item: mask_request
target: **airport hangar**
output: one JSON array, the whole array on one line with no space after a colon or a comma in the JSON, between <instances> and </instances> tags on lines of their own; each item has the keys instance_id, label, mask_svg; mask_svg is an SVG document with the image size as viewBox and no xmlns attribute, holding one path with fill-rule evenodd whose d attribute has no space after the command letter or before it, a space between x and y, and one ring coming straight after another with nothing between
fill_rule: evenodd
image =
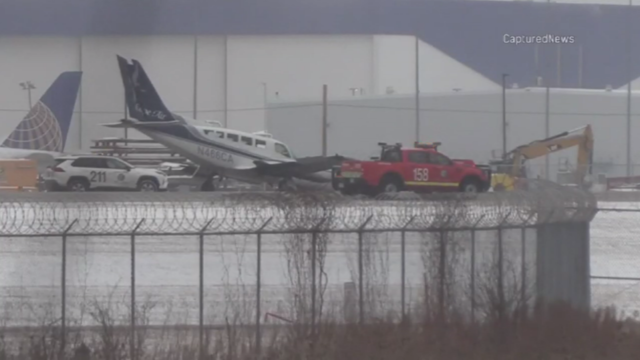
<instances>
[{"instance_id":1,"label":"airport hangar","mask_svg":"<svg viewBox=\"0 0 640 360\"><path fill-rule=\"evenodd\" d=\"M281 104L305 100L320 101L323 83L329 86L329 101L341 101L355 95L371 99L349 99L360 101L404 101L398 106L410 108L416 87L416 57L423 106L447 108L440 120L422 110L421 139L442 141L453 156L487 158L491 150L500 149L501 74L509 73L508 86L531 87L539 77L553 85L552 100L565 88L596 89L576 91L569 102L551 100L551 112L593 112L603 115L587 118L573 115L565 122L551 118L551 134L591 121L595 127L597 158L624 161L625 99L615 91L605 92L606 87L620 88L640 75L640 65L626 70L627 57L640 60L640 39L625 37L624 20L640 18L639 8L613 5L555 4L480 1L466 2L366 0L311 2L291 0L234 2L195 0L182 1L160 0L132 2L121 0L37 0L3 2L0 14L0 109L3 119L0 131L13 127L26 113L28 100L18 83L29 80L36 84L34 100L62 70L83 70L83 82L66 151L88 150L92 139L122 135L122 130L110 130L99 125L124 116L124 95L114 56L118 54L141 61L167 105L176 112L202 119L213 119L247 132L266 129L291 144L299 155L318 152L321 147L310 123L316 124L318 108L283 109ZM385 109L381 109L332 115L328 152L346 151L359 156L374 150L376 141L413 141L415 113ZM544 108L538 94L520 107L533 107L537 113L510 120L509 146L546 134L540 122ZM574 36L575 42L553 46L512 45L504 42L504 34ZM615 110L584 109L582 104L594 103L592 97L616 97L608 106ZM389 135L385 128L405 129L392 139ZM638 33L640 21L632 21L631 33ZM266 107L280 106L277 112L265 112ZM378 130L363 135L362 128ZM627 41L631 41L630 53L625 52ZM468 114L461 118L451 109ZM143 137L132 130L129 137ZM537 125L517 125L532 121ZM272 120L276 113L282 120Z\"/></svg>"}]
</instances>

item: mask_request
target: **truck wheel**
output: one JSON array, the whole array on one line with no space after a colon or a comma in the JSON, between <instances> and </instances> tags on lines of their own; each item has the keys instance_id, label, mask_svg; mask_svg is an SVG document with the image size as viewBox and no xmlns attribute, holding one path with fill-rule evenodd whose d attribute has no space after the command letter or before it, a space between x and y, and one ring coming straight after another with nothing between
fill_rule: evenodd
<instances>
[{"instance_id":1,"label":"truck wheel","mask_svg":"<svg viewBox=\"0 0 640 360\"><path fill-rule=\"evenodd\" d=\"M403 184L399 179L392 177L386 177L380 182L379 187L379 191L382 193L394 193L399 192L402 190Z\"/></svg>"},{"instance_id":2,"label":"truck wheel","mask_svg":"<svg viewBox=\"0 0 640 360\"><path fill-rule=\"evenodd\" d=\"M89 185L87 181L83 179L72 179L68 182L67 186L68 190L76 192L83 192L88 191L89 187Z\"/></svg>"},{"instance_id":3,"label":"truck wheel","mask_svg":"<svg viewBox=\"0 0 640 360\"><path fill-rule=\"evenodd\" d=\"M473 179L466 179L461 183L460 188L461 192L474 193L479 193L480 191L481 186L480 186L479 182Z\"/></svg>"}]
</instances>

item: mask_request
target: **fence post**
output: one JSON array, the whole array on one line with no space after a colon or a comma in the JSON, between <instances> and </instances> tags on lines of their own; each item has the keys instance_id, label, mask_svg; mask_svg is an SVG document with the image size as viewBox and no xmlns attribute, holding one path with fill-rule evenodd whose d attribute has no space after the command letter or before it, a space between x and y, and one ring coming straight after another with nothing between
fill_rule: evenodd
<instances>
[{"instance_id":1,"label":"fence post","mask_svg":"<svg viewBox=\"0 0 640 360\"><path fill-rule=\"evenodd\" d=\"M475 297L475 277L476 273L475 268L475 259L476 253L475 249L476 243L476 229L480 223L486 215L484 214L473 224L471 232L471 262L470 266L471 276L471 320L473 324L475 321L475 310L476 306Z\"/></svg>"},{"instance_id":2,"label":"fence post","mask_svg":"<svg viewBox=\"0 0 640 360\"><path fill-rule=\"evenodd\" d=\"M584 286L581 293L584 297L586 303L582 304L585 308L589 309L591 305L591 285L590 258L589 254L590 250L590 242L589 227L588 222L581 221L584 233L583 234L582 241L587 242L582 244L584 246L582 252L581 250L581 255L583 255L580 265L580 271L584 271L586 275L582 284ZM575 222L577 218L583 214L582 212L576 211L568 222L573 226L577 225ZM594 217L598 210L596 209L593 215ZM586 228L583 227L586 225Z\"/></svg>"},{"instance_id":3,"label":"fence post","mask_svg":"<svg viewBox=\"0 0 640 360\"><path fill-rule=\"evenodd\" d=\"M204 233L215 218L211 218L206 224L199 233L199 359L202 360L204 359L204 292Z\"/></svg>"},{"instance_id":4,"label":"fence post","mask_svg":"<svg viewBox=\"0 0 640 360\"><path fill-rule=\"evenodd\" d=\"M317 281L317 277L316 273L317 269L316 261L317 255L317 240L318 232L320 228L323 224L327 218L323 218L312 230L311 269L312 273L311 294L311 331L312 335L315 335L316 323L316 303Z\"/></svg>"},{"instance_id":5,"label":"fence post","mask_svg":"<svg viewBox=\"0 0 640 360\"><path fill-rule=\"evenodd\" d=\"M556 213L556 209L552 209L548 216L547 217L542 224L545 225L549 223L555 214Z\"/></svg>"},{"instance_id":6,"label":"fence post","mask_svg":"<svg viewBox=\"0 0 640 360\"><path fill-rule=\"evenodd\" d=\"M440 328L442 331L445 321L445 311L444 307L445 299L445 290L446 268L446 250L445 231L441 229L439 243L440 241L440 249L439 253L440 257L439 262L439 268L438 275L439 279L438 300L438 304L440 324Z\"/></svg>"},{"instance_id":7,"label":"fence post","mask_svg":"<svg viewBox=\"0 0 640 360\"><path fill-rule=\"evenodd\" d=\"M413 221L417 215L413 215L407 222L403 227L401 231L401 321L404 322L406 317L406 312L405 308L406 300L406 240L405 238L406 234L406 230Z\"/></svg>"},{"instance_id":8,"label":"fence post","mask_svg":"<svg viewBox=\"0 0 640 360\"><path fill-rule=\"evenodd\" d=\"M521 242L522 240L521 250L521 300L523 308L526 306L526 284L527 286L526 279L526 233L527 227L531 218L535 215L531 213L524 223L521 229Z\"/></svg>"},{"instance_id":9,"label":"fence post","mask_svg":"<svg viewBox=\"0 0 640 360\"><path fill-rule=\"evenodd\" d=\"M499 320L501 323L503 316L503 305L504 305L503 301L504 297L503 290L503 251L502 244L503 246L502 231L502 224L498 228L498 265L497 263L498 269L497 279L498 285L497 283L498 291L498 314Z\"/></svg>"},{"instance_id":10,"label":"fence post","mask_svg":"<svg viewBox=\"0 0 640 360\"><path fill-rule=\"evenodd\" d=\"M78 219L74 219L71 223L64 231L62 234L62 258L61 281L61 331L60 358L64 358L64 352L66 345L66 261L67 253L66 249L67 245L67 236L72 227L77 223Z\"/></svg>"},{"instance_id":11,"label":"fence post","mask_svg":"<svg viewBox=\"0 0 640 360\"><path fill-rule=\"evenodd\" d=\"M261 355L261 326L260 322L261 314L261 260L262 232L271 221L274 217L270 217L256 232L257 236L257 271L256 294L256 319L255 317L256 325L256 336L255 340L256 344L256 359L260 359Z\"/></svg>"},{"instance_id":12,"label":"fence post","mask_svg":"<svg viewBox=\"0 0 640 360\"><path fill-rule=\"evenodd\" d=\"M135 329L136 325L135 316L136 312L135 305L135 235L140 226L141 226L146 219L141 219L132 231L131 234L131 287L131 300L130 339L130 356L132 360L137 359L137 354L135 346L135 336L136 332Z\"/></svg>"},{"instance_id":13,"label":"fence post","mask_svg":"<svg viewBox=\"0 0 640 360\"><path fill-rule=\"evenodd\" d=\"M359 292L359 321L360 325L364 324L364 289L363 284L364 280L363 271L364 273L363 254L363 232L366 226L374 215L370 215L363 224L359 226L358 231L358 260Z\"/></svg>"},{"instance_id":14,"label":"fence post","mask_svg":"<svg viewBox=\"0 0 640 360\"><path fill-rule=\"evenodd\" d=\"M535 228L536 230L536 251L537 253L535 263L535 272L536 270L535 278L534 303L540 302L546 305L548 301L547 293L543 290L545 289L546 277L542 273L541 257L539 256L540 252L544 250L546 241L541 240L541 229L544 233L549 225L555 222L554 219L557 209L553 207L543 219L541 215L542 210L538 210Z\"/></svg>"},{"instance_id":15,"label":"fence post","mask_svg":"<svg viewBox=\"0 0 640 360\"><path fill-rule=\"evenodd\" d=\"M498 227L498 299L499 305L498 310L498 314L501 332L503 328L504 323L505 307L504 280L503 272L504 270L503 237L503 229L504 225L509 217L511 213L511 211L503 218Z\"/></svg>"},{"instance_id":16,"label":"fence post","mask_svg":"<svg viewBox=\"0 0 640 360\"><path fill-rule=\"evenodd\" d=\"M441 323L440 330L441 335L446 321L445 306L445 286L446 280L447 246L446 235L445 237L446 230L450 229L450 223L453 218L453 215L449 215L444 223L440 230L440 243L439 286L438 298L439 304L439 315Z\"/></svg>"}]
</instances>

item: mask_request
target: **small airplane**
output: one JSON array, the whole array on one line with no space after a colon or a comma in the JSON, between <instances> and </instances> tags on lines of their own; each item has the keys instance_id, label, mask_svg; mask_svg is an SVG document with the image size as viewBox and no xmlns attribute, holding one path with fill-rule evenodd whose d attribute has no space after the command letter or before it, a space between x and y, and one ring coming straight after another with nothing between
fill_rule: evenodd
<instances>
[{"instance_id":1,"label":"small airplane","mask_svg":"<svg viewBox=\"0 0 640 360\"><path fill-rule=\"evenodd\" d=\"M337 155L329 157L321 156L296 158L288 146L263 132L249 133L213 125L214 122L195 121L169 111L161 99L140 63L132 58L132 64L122 57L117 56L124 87L127 105L131 119L124 119L117 123L102 125L113 128L134 128L161 144L175 151L199 166L196 177L205 179L200 188L204 191L214 191L213 177L228 178L252 184L269 184L282 190L295 187L294 178L314 182L330 182L331 178L324 173L341 163L344 158Z\"/></svg>"},{"instance_id":2,"label":"small airplane","mask_svg":"<svg viewBox=\"0 0 640 360\"><path fill-rule=\"evenodd\" d=\"M81 71L62 72L44 94L12 132L0 143L0 159L30 159L36 161L40 170L53 163L55 157L61 156L64 150L80 85L82 75Z\"/></svg>"}]
</instances>

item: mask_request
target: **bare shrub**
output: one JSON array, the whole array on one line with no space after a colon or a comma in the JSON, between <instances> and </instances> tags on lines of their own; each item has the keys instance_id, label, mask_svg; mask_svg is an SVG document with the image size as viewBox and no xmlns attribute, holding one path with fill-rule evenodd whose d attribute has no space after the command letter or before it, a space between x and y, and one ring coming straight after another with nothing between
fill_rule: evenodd
<instances>
[{"instance_id":1,"label":"bare shrub","mask_svg":"<svg viewBox=\"0 0 640 360\"><path fill-rule=\"evenodd\" d=\"M640 354L640 326L635 322L617 320L613 308L591 312L577 309L563 303L539 303L529 312L505 311L501 322L496 322L490 315L475 323L456 316L446 307L447 316L438 313L440 307L431 310L432 316L413 316L401 323L380 319L360 325L324 321L318 324L313 339L307 339L304 327L283 325L278 328L264 328L261 352L262 359L295 360L343 360L364 359L395 360L399 358L411 360L436 359L524 359L574 359L597 360L612 358L623 360L637 359ZM92 335L85 329L84 340L91 350L93 359L129 359L130 334L127 315L117 310L121 307L127 308L125 299L111 299L106 302L94 302L88 314L101 325ZM160 330L164 335L160 342L148 324L153 302L145 299L137 308L136 357L141 360L152 359L173 359L196 360L199 352L197 341L184 330L177 329L171 325L166 325ZM205 346L209 359L240 360L254 359L257 349L250 346L255 335L252 331L242 331L250 328L227 321L224 326L208 331ZM0 336L0 355L5 359L63 359L57 353L56 332L59 324L47 324L34 328L47 335L41 338L30 336L35 333L13 334L11 339ZM498 285L494 272L488 272L484 288L487 293L498 294ZM489 308L495 307L500 298L493 294L487 298ZM8 342L16 342L23 345L22 350L10 350L15 348ZM69 358L76 345L70 345L64 358ZM510 289L504 299L518 299Z\"/></svg>"}]
</instances>

